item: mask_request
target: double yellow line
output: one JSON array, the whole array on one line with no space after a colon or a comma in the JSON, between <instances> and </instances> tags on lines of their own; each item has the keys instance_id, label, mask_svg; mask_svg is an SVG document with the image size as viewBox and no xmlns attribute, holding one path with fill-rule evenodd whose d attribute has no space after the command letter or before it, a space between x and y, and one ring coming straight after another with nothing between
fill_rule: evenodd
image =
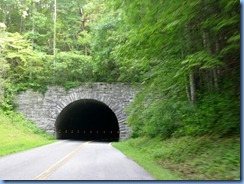
<instances>
[{"instance_id":1,"label":"double yellow line","mask_svg":"<svg viewBox=\"0 0 244 184\"><path fill-rule=\"evenodd\" d=\"M46 170L39 175L34 178L34 180L46 180L48 176L49 177L52 174L57 170L76 154L82 147L91 142L92 141L88 141L88 142L83 143L77 148L70 153L54 164Z\"/></svg>"}]
</instances>

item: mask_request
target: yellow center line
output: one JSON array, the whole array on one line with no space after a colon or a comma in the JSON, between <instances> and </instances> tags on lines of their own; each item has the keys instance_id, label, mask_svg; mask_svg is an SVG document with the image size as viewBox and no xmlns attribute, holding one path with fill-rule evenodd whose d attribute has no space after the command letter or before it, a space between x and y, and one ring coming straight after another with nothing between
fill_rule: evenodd
<instances>
[{"instance_id":1,"label":"yellow center line","mask_svg":"<svg viewBox=\"0 0 244 184\"><path fill-rule=\"evenodd\" d=\"M49 176L54 173L54 172L68 161L73 156L85 145L91 142L92 141L88 141L88 142L83 143L77 148L70 153L54 164L46 170L39 175L34 178L34 180L46 180L48 176Z\"/></svg>"}]
</instances>

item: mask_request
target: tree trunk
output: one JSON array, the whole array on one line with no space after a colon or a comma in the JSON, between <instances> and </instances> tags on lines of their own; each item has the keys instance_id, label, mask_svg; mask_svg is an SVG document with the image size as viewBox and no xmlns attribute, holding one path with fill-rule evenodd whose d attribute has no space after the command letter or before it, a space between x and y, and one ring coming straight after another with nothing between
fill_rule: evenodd
<instances>
[{"instance_id":1,"label":"tree trunk","mask_svg":"<svg viewBox=\"0 0 244 184\"><path fill-rule=\"evenodd\" d=\"M218 90L219 86L218 88L218 79L217 72L217 68L214 68L213 70L213 74L214 82L213 80L214 84L215 90Z\"/></svg>"},{"instance_id":2,"label":"tree trunk","mask_svg":"<svg viewBox=\"0 0 244 184\"><path fill-rule=\"evenodd\" d=\"M185 88L187 96L188 102L191 103L191 96L189 91L189 87L187 83L185 87ZM188 82L188 79L185 80Z\"/></svg>"},{"instance_id":3,"label":"tree trunk","mask_svg":"<svg viewBox=\"0 0 244 184\"><path fill-rule=\"evenodd\" d=\"M56 56L56 22L57 10L56 6L57 6L56 0L54 0L54 18L53 16L54 25L53 30L54 28L53 41L53 54L55 58Z\"/></svg>"},{"instance_id":4,"label":"tree trunk","mask_svg":"<svg viewBox=\"0 0 244 184\"><path fill-rule=\"evenodd\" d=\"M219 71L219 67L218 66L213 69L214 84L215 89L218 90L219 88L218 82L219 84L218 79L218 73L221 73ZM220 49L219 36L217 36L215 44L215 51L217 55L220 51Z\"/></svg>"},{"instance_id":5,"label":"tree trunk","mask_svg":"<svg viewBox=\"0 0 244 184\"><path fill-rule=\"evenodd\" d=\"M191 103L194 104L196 100L196 94L195 83L194 74L192 70L189 75L190 87L190 95Z\"/></svg>"},{"instance_id":6,"label":"tree trunk","mask_svg":"<svg viewBox=\"0 0 244 184\"><path fill-rule=\"evenodd\" d=\"M32 5L32 49L34 50L35 49L34 44L34 40L35 26L34 16L35 10L35 3L33 0ZM29 77L31 81L32 78L32 72L30 72ZM30 60L30 66L32 67L33 64Z\"/></svg>"},{"instance_id":7,"label":"tree trunk","mask_svg":"<svg viewBox=\"0 0 244 184\"><path fill-rule=\"evenodd\" d=\"M34 46L34 41L35 27L35 22L34 18L35 12L36 11L35 8L35 3L33 0L32 7L32 35L33 33L32 42L32 49L34 50L35 49Z\"/></svg>"},{"instance_id":8,"label":"tree trunk","mask_svg":"<svg viewBox=\"0 0 244 184\"><path fill-rule=\"evenodd\" d=\"M53 24L54 28L53 26L54 31L53 38L53 53L54 57L53 64L53 75L54 85L56 82L56 23L57 9L57 5L56 0L54 0L54 15L53 20L54 26Z\"/></svg>"}]
</instances>

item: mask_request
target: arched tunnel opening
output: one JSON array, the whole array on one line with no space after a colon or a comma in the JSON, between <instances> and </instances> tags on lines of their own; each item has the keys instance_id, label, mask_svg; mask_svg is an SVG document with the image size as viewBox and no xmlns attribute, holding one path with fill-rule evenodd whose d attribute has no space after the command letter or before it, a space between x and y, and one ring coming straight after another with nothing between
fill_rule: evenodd
<instances>
[{"instance_id":1,"label":"arched tunnel opening","mask_svg":"<svg viewBox=\"0 0 244 184\"><path fill-rule=\"evenodd\" d=\"M119 141L119 126L117 118L115 114L105 103L92 99L82 99L71 103L64 108L58 116L55 123L56 139L75 139L84 140L105 141Z\"/></svg>"}]
</instances>

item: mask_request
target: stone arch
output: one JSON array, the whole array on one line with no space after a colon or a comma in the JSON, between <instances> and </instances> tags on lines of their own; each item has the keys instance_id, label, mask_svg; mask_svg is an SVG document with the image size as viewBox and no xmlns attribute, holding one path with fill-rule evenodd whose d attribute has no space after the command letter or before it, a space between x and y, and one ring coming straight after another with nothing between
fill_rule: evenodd
<instances>
[{"instance_id":1,"label":"stone arch","mask_svg":"<svg viewBox=\"0 0 244 184\"><path fill-rule=\"evenodd\" d=\"M128 138L131 128L127 126L126 119L127 116L124 110L132 101L136 93L136 90L132 89L130 85L128 85L121 83L115 83L111 84L105 83L93 83L91 84L84 84L77 88L70 89L69 91L65 91L64 88L56 86L49 86L47 92L43 95L37 92L30 90L21 93L17 96L18 110L24 114L26 118L31 120L36 123L39 127L49 133L54 134L54 125L56 120L58 116L65 107L71 103L78 100L83 99L93 99L104 103L113 111L117 118L119 124L120 136L120 140Z\"/></svg>"},{"instance_id":2,"label":"stone arch","mask_svg":"<svg viewBox=\"0 0 244 184\"><path fill-rule=\"evenodd\" d=\"M55 107L53 107L49 108L50 115L49 118L53 119L53 124L54 124L58 116L64 108L73 102L84 99L91 99L99 101L104 103L113 111L117 118L119 125L119 129L121 133L121 135L120 139L123 139L128 130L128 128L125 121L126 119L126 115L124 111L124 107L125 108L123 104L121 106L121 102L117 99L110 95L99 94L95 92L85 93L80 93L74 92L69 94L63 98L59 99L59 101L57 102L53 102L55 105Z\"/></svg>"},{"instance_id":3,"label":"stone arch","mask_svg":"<svg viewBox=\"0 0 244 184\"><path fill-rule=\"evenodd\" d=\"M92 99L80 99L82 100L77 100L71 103L64 108L60 113L56 119L55 124L55 137L58 139L78 139L84 140L107 141L118 141L120 133L118 120L114 112L104 103L100 101Z\"/></svg>"}]
</instances>

